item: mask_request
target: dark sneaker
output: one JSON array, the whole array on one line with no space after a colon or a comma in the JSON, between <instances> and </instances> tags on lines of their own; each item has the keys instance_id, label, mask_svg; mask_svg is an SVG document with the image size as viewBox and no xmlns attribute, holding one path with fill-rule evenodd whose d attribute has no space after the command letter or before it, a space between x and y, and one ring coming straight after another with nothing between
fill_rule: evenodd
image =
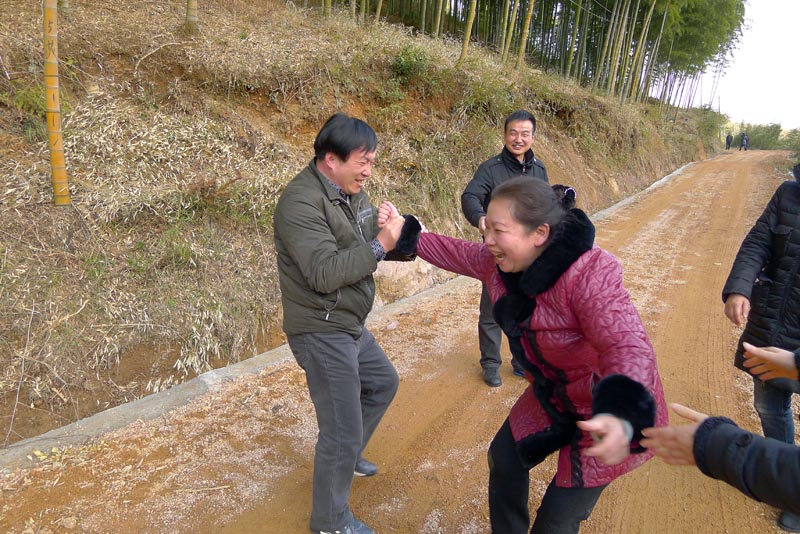
<instances>
[{"instance_id":1,"label":"dark sneaker","mask_svg":"<svg viewBox=\"0 0 800 534\"><path fill-rule=\"evenodd\" d=\"M486 384L491 387L498 387L502 385L502 380L500 376L498 368L484 368L482 372L483 379Z\"/></svg>"},{"instance_id":2,"label":"dark sneaker","mask_svg":"<svg viewBox=\"0 0 800 534\"><path fill-rule=\"evenodd\" d=\"M800 532L800 516L792 512L787 511L783 511L780 515L778 521L778 526L782 529L786 531L793 532Z\"/></svg>"},{"instance_id":3,"label":"dark sneaker","mask_svg":"<svg viewBox=\"0 0 800 534\"><path fill-rule=\"evenodd\" d=\"M351 522L351 523L343 527L343 528L331 531L311 531L317 534L375 534L375 531L354 517Z\"/></svg>"},{"instance_id":4,"label":"dark sneaker","mask_svg":"<svg viewBox=\"0 0 800 534\"><path fill-rule=\"evenodd\" d=\"M363 458L359 458L356 463L354 470L354 475L361 477L366 477L375 475L378 471L377 466L373 463Z\"/></svg>"},{"instance_id":5,"label":"dark sneaker","mask_svg":"<svg viewBox=\"0 0 800 534\"><path fill-rule=\"evenodd\" d=\"M518 364L513 360L512 361L512 367L513 371L512 371L515 376L522 377L524 378L525 374L524 369Z\"/></svg>"}]
</instances>

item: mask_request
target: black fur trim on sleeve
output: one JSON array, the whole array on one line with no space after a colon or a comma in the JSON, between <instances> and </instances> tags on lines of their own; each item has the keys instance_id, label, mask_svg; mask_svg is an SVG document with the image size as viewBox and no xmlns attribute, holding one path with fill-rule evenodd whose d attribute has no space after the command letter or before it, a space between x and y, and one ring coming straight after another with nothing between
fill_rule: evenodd
<instances>
[{"instance_id":1,"label":"black fur trim on sleeve","mask_svg":"<svg viewBox=\"0 0 800 534\"><path fill-rule=\"evenodd\" d=\"M718 426L726 424L737 426L735 422L725 417L709 417L700 424L695 432L693 447L693 453L697 467L706 475L713 478L717 478L712 474L706 462L707 444L711 435Z\"/></svg>"},{"instance_id":2,"label":"black fur trim on sleeve","mask_svg":"<svg viewBox=\"0 0 800 534\"><path fill-rule=\"evenodd\" d=\"M641 431L645 428L652 427L655 423L656 407L654 399L648 390L640 383L624 375L616 374L605 377L596 384L593 391L592 408L594 414L608 413L630 422L634 431L631 447L631 452L641 452L645 450L637 444L643 438Z\"/></svg>"},{"instance_id":3,"label":"black fur trim on sleeve","mask_svg":"<svg viewBox=\"0 0 800 534\"><path fill-rule=\"evenodd\" d=\"M400 237L398 240L394 249L388 252L385 259L391 261L413 261L416 257L416 251L418 242L422 227L417 218L411 215L404 215L405 221L402 228Z\"/></svg>"}]
</instances>

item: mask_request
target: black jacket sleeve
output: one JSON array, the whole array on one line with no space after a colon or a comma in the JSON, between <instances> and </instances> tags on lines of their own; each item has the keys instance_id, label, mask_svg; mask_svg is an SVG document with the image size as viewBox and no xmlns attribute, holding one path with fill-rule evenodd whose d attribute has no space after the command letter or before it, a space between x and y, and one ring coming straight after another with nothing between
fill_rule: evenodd
<instances>
[{"instance_id":1,"label":"black jacket sleeve","mask_svg":"<svg viewBox=\"0 0 800 534\"><path fill-rule=\"evenodd\" d=\"M480 218L486 215L484 207L487 203L494 186L493 179L485 163L479 166L472 179L467 185L461 197L461 205L463 214L471 225L477 228L479 223Z\"/></svg>"},{"instance_id":2,"label":"black jacket sleeve","mask_svg":"<svg viewBox=\"0 0 800 534\"><path fill-rule=\"evenodd\" d=\"M767 503L780 509L800 513L800 447L755 435L736 426L731 420L721 417L712 417L705 420L697 429L694 442L694 458L699 469L708 476L727 483L753 499Z\"/></svg>"},{"instance_id":3,"label":"black jacket sleeve","mask_svg":"<svg viewBox=\"0 0 800 534\"><path fill-rule=\"evenodd\" d=\"M780 200L784 187L780 186L772 197L764 211L743 241L738 252L722 292L722 301L726 301L729 294L738 293L750 299L753 285L758 275L770 260L772 248L772 234L771 229L775 227L777 223Z\"/></svg>"}]
</instances>

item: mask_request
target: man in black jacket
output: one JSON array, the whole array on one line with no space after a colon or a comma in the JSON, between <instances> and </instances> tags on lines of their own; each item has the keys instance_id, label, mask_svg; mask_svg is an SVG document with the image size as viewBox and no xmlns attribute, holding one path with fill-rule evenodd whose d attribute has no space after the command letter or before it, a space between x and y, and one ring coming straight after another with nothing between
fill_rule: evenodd
<instances>
[{"instance_id":1,"label":"man in black jacket","mask_svg":"<svg viewBox=\"0 0 800 534\"><path fill-rule=\"evenodd\" d=\"M720 417L709 417L679 404L671 404L675 413L691 421L693 424L646 429L641 432L646 437L640 443L672 465L695 465L709 477L726 482L749 497L784 510L778 522L780 528L797 533L796 526L786 518L800 514L800 448L769 438L763 438L739 428L731 419ZM766 381L776 378L785 378L797 381L800 350L793 352L773 347L757 348L745 342L745 365L753 374Z\"/></svg>"},{"instance_id":2,"label":"man in black jacket","mask_svg":"<svg viewBox=\"0 0 800 534\"><path fill-rule=\"evenodd\" d=\"M735 366L747 371L743 364L744 342L757 346L800 347L800 259L800 164L793 168L794 180L785 182L776 190L766 208L742 243L722 292L725 316L736 325L744 327L735 357ZM791 405L792 393L800 393L800 382L777 378L766 382L754 379L754 406L759 415L765 437L794 444L794 420ZM784 512L780 517L785 529L800 532L800 515Z\"/></svg>"},{"instance_id":3,"label":"man in black jacket","mask_svg":"<svg viewBox=\"0 0 800 534\"><path fill-rule=\"evenodd\" d=\"M510 178L522 175L527 175L549 182L544 163L535 158L532 148L536 127L536 120L532 114L523 110L516 110L506 117L504 125L504 148L499 154L485 161L479 166L472 179L467 185L461 197L462 210L467 220L483 234L485 230L486 211L494 188ZM491 300L484 285L481 296L478 329L482 372L485 383L493 388L503 384L498 371L501 364L500 349L502 331L493 318ZM523 377L523 372L512 359L515 374Z\"/></svg>"}]
</instances>

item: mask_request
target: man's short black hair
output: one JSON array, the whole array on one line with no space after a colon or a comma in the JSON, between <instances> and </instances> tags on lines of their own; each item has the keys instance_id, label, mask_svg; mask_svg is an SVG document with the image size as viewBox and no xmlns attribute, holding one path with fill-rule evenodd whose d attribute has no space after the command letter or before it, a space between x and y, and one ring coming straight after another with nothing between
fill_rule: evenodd
<instances>
[{"instance_id":1,"label":"man's short black hair","mask_svg":"<svg viewBox=\"0 0 800 534\"><path fill-rule=\"evenodd\" d=\"M532 124L532 133L535 133L536 127L536 121L534 116L530 112L523 110L516 110L507 116L505 120L504 127L504 132L506 132L510 123L520 121L530 121Z\"/></svg>"},{"instance_id":2,"label":"man's short black hair","mask_svg":"<svg viewBox=\"0 0 800 534\"><path fill-rule=\"evenodd\" d=\"M378 143L377 136L373 129L362 120L349 116L343 113L336 113L328 119L317 135L314 144L315 156L319 159L323 158L328 153L332 153L345 162L354 151L375 152Z\"/></svg>"}]
</instances>

